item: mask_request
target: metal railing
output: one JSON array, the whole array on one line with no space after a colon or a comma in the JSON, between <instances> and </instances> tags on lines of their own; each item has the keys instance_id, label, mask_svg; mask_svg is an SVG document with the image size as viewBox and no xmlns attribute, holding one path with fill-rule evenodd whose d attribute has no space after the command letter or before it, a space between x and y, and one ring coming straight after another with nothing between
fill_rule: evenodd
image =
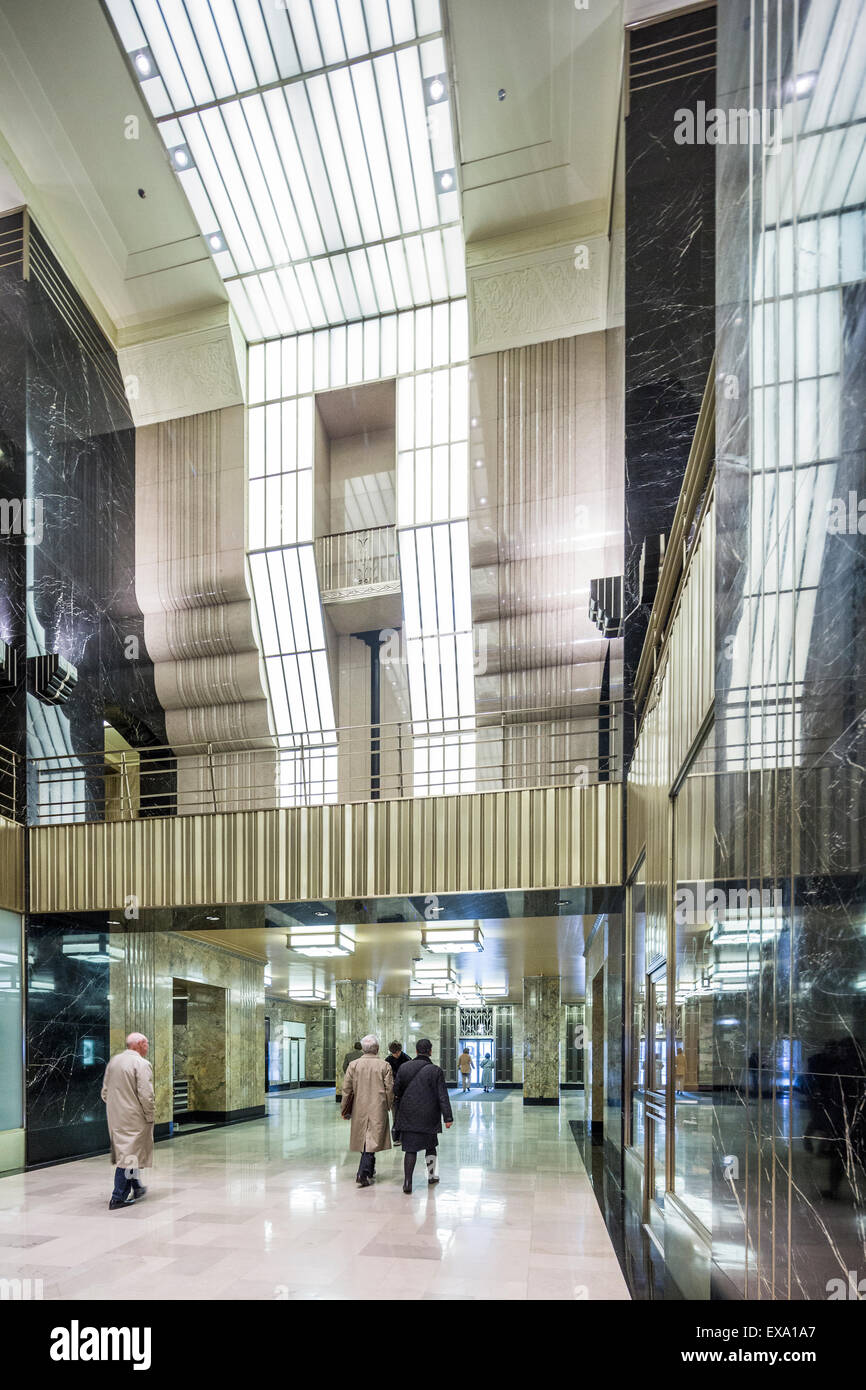
<instances>
[{"instance_id":1,"label":"metal railing","mask_svg":"<svg viewBox=\"0 0 866 1390\"><path fill-rule=\"evenodd\" d=\"M315 540L315 554L322 591L329 592L352 589L361 586L399 582L399 563L395 526L387 525L378 527L324 536Z\"/></svg>"},{"instance_id":2,"label":"metal railing","mask_svg":"<svg viewBox=\"0 0 866 1390\"><path fill-rule=\"evenodd\" d=\"M420 722L409 720L338 728L328 731L260 739L146 748L113 754L109 764L104 752L46 755L28 760L32 822L44 825L312 805L568 785L584 786L621 779L620 702L597 702L589 706L482 713L469 718ZM370 755L374 748L379 754L378 773L373 774Z\"/></svg>"},{"instance_id":3,"label":"metal railing","mask_svg":"<svg viewBox=\"0 0 866 1390\"><path fill-rule=\"evenodd\" d=\"M0 745L0 816L8 820L17 821L20 817L20 794L21 790L19 765L21 761L19 755L4 746Z\"/></svg>"}]
</instances>

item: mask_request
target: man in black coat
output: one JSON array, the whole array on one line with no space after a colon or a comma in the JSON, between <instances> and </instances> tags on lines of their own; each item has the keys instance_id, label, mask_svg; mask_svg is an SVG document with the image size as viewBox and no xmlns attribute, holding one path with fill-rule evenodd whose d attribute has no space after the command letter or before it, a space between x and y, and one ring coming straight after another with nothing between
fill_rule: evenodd
<instances>
[{"instance_id":1,"label":"man in black coat","mask_svg":"<svg viewBox=\"0 0 866 1390\"><path fill-rule=\"evenodd\" d=\"M446 1128L451 1128L453 1117L443 1071L431 1061L432 1042L423 1037L416 1042L416 1058L401 1066L395 1073L395 1129L399 1134L404 1154L404 1193L411 1194L413 1174L418 1151L425 1151L429 1185L438 1183L438 1136L444 1119Z\"/></svg>"},{"instance_id":2,"label":"man in black coat","mask_svg":"<svg viewBox=\"0 0 866 1390\"><path fill-rule=\"evenodd\" d=\"M398 1069L404 1064L410 1062L410 1057L402 1050L402 1043L396 1041L389 1044L389 1054L386 1059L391 1067L394 1074L395 1081Z\"/></svg>"}]
</instances>

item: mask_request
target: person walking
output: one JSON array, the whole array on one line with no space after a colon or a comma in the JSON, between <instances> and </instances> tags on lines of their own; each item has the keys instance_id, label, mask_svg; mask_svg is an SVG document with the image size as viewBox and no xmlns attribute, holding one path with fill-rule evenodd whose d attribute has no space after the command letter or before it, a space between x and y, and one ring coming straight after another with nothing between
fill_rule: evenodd
<instances>
[{"instance_id":1,"label":"person walking","mask_svg":"<svg viewBox=\"0 0 866 1390\"><path fill-rule=\"evenodd\" d=\"M148 1039L141 1033L131 1033L126 1040L126 1050L110 1058L105 1072L101 1095L107 1109L107 1120L111 1143L111 1157L115 1167L115 1180L109 1210L130 1206L145 1197L147 1189L140 1181L140 1169L151 1166L153 1153L154 1093L152 1066L146 1059L149 1048Z\"/></svg>"},{"instance_id":2,"label":"person walking","mask_svg":"<svg viewBox=\"0 0 866 1390\"><path fill-rule=\"evenodd\" d=\"M399 1132L404 1158L404 1172L403 1193L412 1194L412 1180L418 1152L425 1151L429 1186L439 1182L438 1161L438 1137L444 1119L446 1130L452 1126L453 1117L443 1070L432 1062L432 1042L423 1037L416 1042L416 1058L400 1068L395 1081L395 1127Z\"/></svg>"},{"instance_id":3,"label":"person walking","mask_svg":"<svg viewBox=\"0 0 866 1390\"><path fill-rule=\"evenodd\" d=\"M344 1074L352 1061L362 1057L362 1047L360 1041L356 1041L352 1049L347 1052L343 1059L342 1070Z\"/></svg>"},{"instance_id":4,"label":"person walking","mask_svg":"<svg viewBox=\"0 0 866 1390\"><path fill-rule=\"evenodd\" d=\"M345 1119L351 1119L350 1150L362 1154L355 1180L360 1187L369 1187L375 1175L375 1153L392 1147L388 1116L394 1105L394 1074L388 1060L379 1058L379 1040L373 1035L367 1035L360 1040L361 1056L350 1061L343 1079L341 1115Z\"/></svg>"},{"instance_id":5,"label":"person walking","mask_svg":"<svg viewBox=\"0 0 866 1390\"><path fill-rule=\"evenodd\" d=\"M386 1060L391 1067L395 1078L398 1070L404 1064L410 1061L408 1054L403 1051L402 1043L396 1041L389 1044L389 1054Z\"/></svg>"},{"instance_id":6,"label":"person walking","mask_svg":"<svg viewBox=\"0 0 866 1390\"><path fill-rule=\"evenodd\" d=\"M467 1046L463 1050L458 1059L458 1070L460 1071L462 1083L462 1090L465 1092L470 1090L470 1079L472 1068L472 1056Z\"/></svg>"},{"instance_id":7,"label":"person walking","mask_svg":"<svg viewBox=\"0 0 866 1390\"><path fill-rule=\"evenodd\" d=\"M494 1090L494 1065L489 1053L484 1059L481 1071L481 1077L483 1088L485 1092Z\"/></svg>"}]
</instances>

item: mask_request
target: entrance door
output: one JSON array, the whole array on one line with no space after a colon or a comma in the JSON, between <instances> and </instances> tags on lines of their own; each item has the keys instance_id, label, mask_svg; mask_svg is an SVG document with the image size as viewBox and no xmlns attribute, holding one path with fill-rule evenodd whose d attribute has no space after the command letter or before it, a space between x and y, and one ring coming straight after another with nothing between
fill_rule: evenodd
<instances>
[{"instance_id":1,"label":"entrance door","mask_svg":"<svg viewBox=\"0 0 866 1390\"><path fill-rule=\"evenodd\" d=\"M459 1041L458 1052L460 1054L467 1047L472 1058L472 1070L470 1074L470 1084L477 1086L481 1086L481 1068L485 1058L489 1055L495 1066L495 1057L494 1042L492 1038L483 1039L477 1038L467 1038ZM458 1069L458 1086L462 1086L461 1074Z\"/></svg>"},{"instance_id":2,"label":"entrance door","mask_svg":"<svg viewBox=\"0 0 866 1390\"><path fill-rule=\"evenodd\" d=\"M668 1024L666 963L661 963L647 976L646 1017L645 1159L644 1219L652 1234L662 1243L664 1238L664 1210L667 1185L667 1119L668 1091L667 1058Z\"/></svg>"}]
</instances>

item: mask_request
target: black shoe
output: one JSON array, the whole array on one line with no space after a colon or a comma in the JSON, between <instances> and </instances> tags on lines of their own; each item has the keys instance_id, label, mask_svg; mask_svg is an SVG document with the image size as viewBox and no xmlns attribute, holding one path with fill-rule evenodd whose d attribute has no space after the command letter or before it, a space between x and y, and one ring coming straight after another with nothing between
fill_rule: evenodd
<instances>
[{"instance_id":1,"label":"black shoe","mask_svg":"<svg viewBox=\"0 0 866 1390\"><path fill-rule=\"evenodd\" d=\"M403 1192L408 1195L412 1195L412 1186L411 1182L404 1182L403 1187Z\"/></svg>"},{"instance_id":2,"label":"black shoe","mask_svg":"<svg viewBox=\"0 0 866 1390\"><path fill-rule=\"evenodd\" d=\"M144 1198L147 1194L148 1190L146 1186L140 1185L138 1187L133 1189L132 1196L133 1201L136 1202Z\"/></svg>"},{"instance_id":3,"label":"black shoe","mask_svg":"<svg viewBox=\"0 0 866 1390\"><path fill-rule=\"evenodd\" d=\"M109 1204L109 1210L115 1210L124 1207L130 1207L134 1205L134 1199L130 1197L119 1199L112 1197Z\"/></svg>"},{"instance_id":4,"label":"black shoe","mask_svg":"<svg viewBox=\"0 0 866 1390\"><path fill-rule=\"evenodd\" d=\"M366 1174L359 1176L356 1181L360 1187L369 1187L371 1184L371 1180Z\"/></svg>"},{"instance_id":5,"label":"black shoe","mask_svg":"<svg viewBox=\"0 0 866 1390\"><path fill-rule=\"evenodd\" d=\"M439 1177L428 1178L428 1185L433 1185L438 1184L440 1180Z\"/></svg>"}]
</instances>

